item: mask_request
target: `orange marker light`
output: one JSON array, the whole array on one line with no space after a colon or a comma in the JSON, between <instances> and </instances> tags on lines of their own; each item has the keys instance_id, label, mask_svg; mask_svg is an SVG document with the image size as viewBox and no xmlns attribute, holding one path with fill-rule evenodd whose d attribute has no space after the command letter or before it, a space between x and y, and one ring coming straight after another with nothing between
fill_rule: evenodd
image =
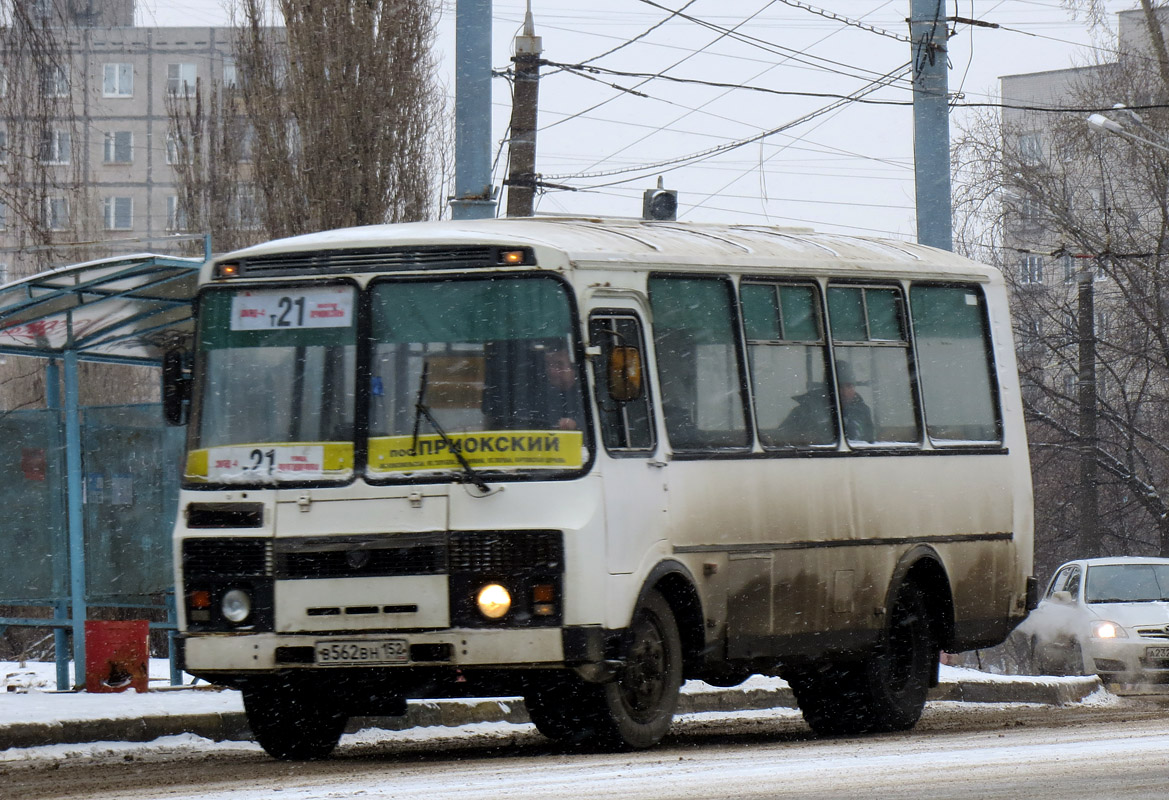
<instances>
[{"instance_id":1,"label":"orange marker light","mask_svg":"<svg viewBox=\"0 0 1169 800\"><path fill-rule=\"evenodd\" d=\"M500 254L501 263L505 265L520 265L524 263L525 253L523 250L517 250L515 251L505 251Z\"/></svg>"},{"instance_id":2,"label":"orange marker light","mask_svg":"<svg viewBox=\"0 0 1169 800\"><path fill-rule=\"evenodd\" d=\"M190 593L189 597L190 607L199 609L211 607L211 599L210 592L203 590L197 590Z\"/></svg>"}]
</instances>

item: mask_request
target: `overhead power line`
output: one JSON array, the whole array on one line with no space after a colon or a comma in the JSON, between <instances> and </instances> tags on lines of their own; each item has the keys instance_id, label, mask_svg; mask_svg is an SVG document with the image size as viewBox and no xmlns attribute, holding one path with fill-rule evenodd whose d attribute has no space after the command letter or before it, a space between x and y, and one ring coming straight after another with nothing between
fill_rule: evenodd
<instances>
[{"instance_id":1,"label":"overhead power line","mask_svg":"<svg viewBox=\"0 0 1169 800\"><path fill-rule=\"evenodd\" d=\"M913 106L913 100L891 100L869 99L852 94L846 95L828 92L809 92L793 90L782 90L750 85L710 81L693 78L683 78L655 73L632 72L609 69L593 65L567 64L549 61L543 63L577 74L590 72L616 76L643 79L656 79L676 83L735 89L785 96L809 97L844 100L861 104L901 106ZM1093 107L1089 106L1077 107L1043 106L996 102L957 102L949 104L951 108L991 108L1049 113L1102 113L1114 110L1112 106ZM1138 111L1169 108L1169 104L1150 103L1141 105L1132 104L1125 107ZM896 85L905 78L906 73L882 82L881 86L908 88ZM615 87L640 96L645 94L620 87ZM581 74L580 77L593 79L591 75Z\"/></svg>"},{"instance_id":2,"label":"overhead power line","mask_svg":"<svg viewBox=\"0 0 1169 800\"><path fill-rule=\"evenodd\" d=\"M811 120L884 87L897 80L903 79L910 71L908 64L888 73L848 96L839 97L836 101L776 128L761 132L755 135L687 155L643 165L589 173L552 175L542 177L548 180L564 180L607 177L636 172L640 173L657 171L667 167L673 169L729 151L766 138Z\"/></svg>"},{"instance_id":3,"label":"overhead power line","mask_svg":"<svg viewBox=\"0 0 1169 800\"><path fill-rule=\"evenodd\" d=\"M822 17L870 32L906 43L912 43L912 39L908 35L899 34L856 20L851 19L823 9L795 0L780 0L780 2L792 7L804 10Z\"/></svg>"}]
</instances>

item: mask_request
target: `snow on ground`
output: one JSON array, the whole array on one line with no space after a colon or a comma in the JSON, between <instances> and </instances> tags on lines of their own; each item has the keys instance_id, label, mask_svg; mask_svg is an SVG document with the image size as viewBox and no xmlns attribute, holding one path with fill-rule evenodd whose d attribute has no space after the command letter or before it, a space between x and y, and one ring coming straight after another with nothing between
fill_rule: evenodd
<instances>
[{"instance_id":1,"label":"snow on ground","mask_svg":"<svg viewBox=\"0 0 1169 800\"><path fill-rule=\"evenodd\" d=\"M0 662L0 726L21 723L51 723L55 721L140 718L145 716L242 712L242 701L237 691L216 689L205 684L190 686L191 676L185 676L185 687L169 687L169 663L161 658L151 660L151 691L145 693L129 692L102 694L54 691L56 680L55 665L50 662ZM109 756L124 752L168 754L214 750L259 750L252 742L214 742L189 734L162 738L149 743L98 742L16 749L0 752L0 762L39 759L65 759ZM532 726L506 723L483 723L452 728L420 728L404 731L365 730L344 736L341 743L374 743L390 737L400 742L403 738L423 740L474 735L505 739ZM755 676L734 689L718 689L697 681L689 682L683 690L690 693L769 690L787 686L777 678ZM942 666L941 681L993 682L1019 680L1015 677L990 674L963 668ZM745 714L757 717L770 715L799 716L796 709L779 708L738 712L711 712L682 716L697 719ZM1116 697L1102 690L1082 702L1093 705L1106 705L1116 702ZM1067 678L1044 677L1027 679L1048 682L1075 680Z\"/></svg>"}]
</instances>

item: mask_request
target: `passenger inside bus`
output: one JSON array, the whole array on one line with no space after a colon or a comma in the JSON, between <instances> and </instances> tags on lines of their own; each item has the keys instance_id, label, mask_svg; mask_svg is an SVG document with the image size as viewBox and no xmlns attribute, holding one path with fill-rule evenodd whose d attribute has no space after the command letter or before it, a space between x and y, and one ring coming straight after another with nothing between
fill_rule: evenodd
<instances>
[{"instance_id":1,"label":"passenger inside bus","mask_svg":"<svg viewBox=\"0 0 1169 800\"><path fill-rule=\"evenodd\" d=\"M840 399L846 439L850 441L870 442L874 441L874 428L871 410L857 390L857 382L851 365L844 361L837 361L836 368L837 378L840 389Z\"/></svg>"}]
</instances>

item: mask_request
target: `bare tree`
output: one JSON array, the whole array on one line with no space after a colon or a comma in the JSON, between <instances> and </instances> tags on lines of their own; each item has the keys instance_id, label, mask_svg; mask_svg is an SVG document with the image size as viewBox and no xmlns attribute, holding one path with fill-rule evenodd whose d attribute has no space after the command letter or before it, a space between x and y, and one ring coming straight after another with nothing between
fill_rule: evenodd
<instances>
[{"instance_id":1,"label":"bare tree","mask_svg":"<svg viewBox=\"0 0 1169 800\"><path fill-rule=\"evenodd\" d=\"M174 167L181 227L190 231L209 233L219 250L230 250L253 243L259 237L255 232L239 224L235 210L239 208L239 192L247 177L241 162L245 124L240 113L241 101L234 87L214 82L207 84L199 79L192 95L172 94L167 97L170 136L175 150Z\"/></svg>"},{"instance_id":2,"label":"bare tree","mask_svg":"<svg viewBox=\"0 0 1169 800\"><path fill-rule=\"evenodd\" d=\"M236 57L240 78L238 91L199 90L187 104L171 103L171 130L187 153L177 179L190 230L210 229L217 249L263 238L284 236L327 228L424 219L435 214L435 183L444 166L445 114L432 53L436 8L435 0L278 0L274 7L284 27L271 25L263 0L240 0L236 8Z\"/></svg>"},{"instance_id":3,"label":"bare tree","mask_svg":"<svg viewBox=\"0 0 1169 800\"><path fill-rule=\"evenodd\" d=\"M1022 110L1004 112L1003 120L983 116L966 125L955 146L959 246L975 256L1001 264L1013 289L1015 322L1036 490L1037 560L1045 568L1077 553L1077 462L1087 447L1099 472L1100 519L1105 551L1169 555L1169 182L1169 150L1114 136L1103 136L1086 125L1084 112L1056 114ZM1164 105L1169 95L1166 73L1157 68L1159 26L1150 46L1126 54L1118 61L1076 71L1061 100L1069 108ZM1095 343L1097 387L1096 432L1090 437L1079 423L1078 354L1081 336L1077 281L1090 279L1094 288L1096 314L1089 332ZM1153 107L1140 120L1124 115L1129 124L1142 124L1154 139L1169 131L1169 112Z\"/></svg>"}]
</instances>

